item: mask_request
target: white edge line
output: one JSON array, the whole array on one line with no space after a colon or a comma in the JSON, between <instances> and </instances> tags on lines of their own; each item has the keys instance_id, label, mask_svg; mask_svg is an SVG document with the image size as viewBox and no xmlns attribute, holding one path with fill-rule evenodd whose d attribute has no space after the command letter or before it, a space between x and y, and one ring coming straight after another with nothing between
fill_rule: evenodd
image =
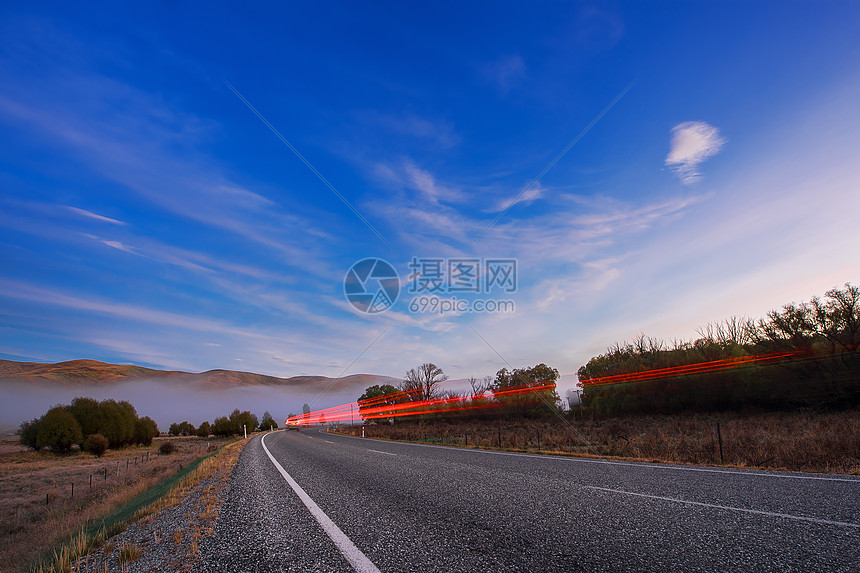
<instances>
[{"instance_id":1,"label":"white edge line","mask_svg":"<svg viewBox=\"0 0 860 573\"><path fill-rule=\"evenodd\" d=\"M691 467L669 463L657 464L646 462L626 462L573 456L551 455L543 455L501 451L488 450L477 448L467 448L410 442L404 442L381 439L383 441L400 445L442 449L473 453L533 458L574 463L587 463L626 466L667 470L685 471L766 477L775 478L846 482L860 485L860 478L789 474L779 473L765 473L761 471L746 471L708 468L704 467ZM370 439L331 432L330 435L354 439Z\"/></svg>"},{"instance_id":2,"label":"white edge line","mask_svg":"<svg viewBox=\"0 0 860 573\"><path fill-rule=\"evenodd\" d=\"M323 511L314 501L286 471L270 452L265 443L265 438L268 434L261 438L261 445L275 467L308 509L316 520L356 571L362 573L380 573L378 569L369 559Z\"/></svg>"},{"instance_id":3,"label":"white edge line","mask_svg":"<svg viewBox=\"0 0 860 573\"><path fill-rule=\"evenodd\" d=\"M841 526L845 527L860 528L860 524L822 519L775 512L734 507L659 496L638 493L595 486L582 486L583 488L628 495L652 499L711 508L762 515L764 516L785 518L793 520L804 521L820 524Z\"/></svg>"}]
</instances>

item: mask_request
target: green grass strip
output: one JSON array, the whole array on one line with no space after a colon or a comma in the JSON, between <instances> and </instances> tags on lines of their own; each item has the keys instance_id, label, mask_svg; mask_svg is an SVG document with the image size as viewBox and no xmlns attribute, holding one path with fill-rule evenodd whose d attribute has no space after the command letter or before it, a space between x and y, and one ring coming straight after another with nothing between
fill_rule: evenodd
<instances>
[{"instance_id":1,"label":"green grass strip","mask_svg":"<svg viewBox=\"0 0 860 573\"><path fill-rule=\"evenodd\" d=\"M185 477L195 470L203 461L217 454L228 444L224 444L214 451L198 458L174 474L162 480L133 498L128 502L100 519L93 520L87 525L85 530L88 536L95 537L103 528L110 537L119 532L124 524L131 520L138 511L156 502L164 496Z\"/></svg>"}]
</instances>

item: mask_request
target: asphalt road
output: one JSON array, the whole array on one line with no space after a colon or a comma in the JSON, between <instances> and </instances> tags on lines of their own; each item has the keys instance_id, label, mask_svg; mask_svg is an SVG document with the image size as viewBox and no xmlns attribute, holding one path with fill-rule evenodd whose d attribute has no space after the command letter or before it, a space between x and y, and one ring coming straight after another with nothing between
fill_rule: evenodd
<instances>
[{"instance_id":1,"label":"asphalt road","mask_svg":"<svg viewBox=\"0 0 860 573\"><path fill-rule=\"evenodd\" d=\"M755 471L504 453L367 440L305 430L273 433L248 443L234 471L231 487L212 535L201 544L200 570L213 571L567 571L860 571L860 479L848 476Z\"/></svg>"}]
</instances>

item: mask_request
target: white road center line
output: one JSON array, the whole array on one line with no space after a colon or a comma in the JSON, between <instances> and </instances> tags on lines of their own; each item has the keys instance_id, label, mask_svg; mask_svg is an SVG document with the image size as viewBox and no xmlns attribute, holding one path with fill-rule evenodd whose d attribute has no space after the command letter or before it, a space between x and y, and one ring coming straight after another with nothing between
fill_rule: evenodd
<instances>
[{"instance_id":1,"label":"white road center line","mask_svg":"<svg viewBox=\"0 0 860 573\"><path fill-rule=\"evenodd\" d=\"M860 528L860 524L822 519L761 510L757 510L705 503L673 498L638 493L621 490L592 486L583 486L584 488L652 499L684 504L740 512L748 513L773 517L777 517L800 521L805 521L820 524L856 528Z\"/></svg>"},{"instance_id":2,"label":"white road center line","mask_svg":"<svg viewBox=\"0 0 860 573\"><path fill-rule=\"evenodd\" d=\"M322 440L326 443L330 444L334 444L335 443L327 440Z\"/></svg>"},{"instance_id":3,"label":"white road center line","mask_svg":"<svg viewBox=\"0 0 860 573\"><path fill-rule=\"evenodd\" d=\"M367 449L367 451L383 454L388 455L395 456L399 454L388 452L372 449Z\"/></svg>"},{"instance_id":4,"label":"white road center line","mask_svg":"<svg viewBox=\"0 0 860 573\"><path fill-rule=\"evenodd\" d=\"M275 467L308 509L316 520L356 571L360 573L380 573L378 569L346 535L323 511L314 501L286 471L270 452L265 443L265 439L269 434L261 438L262 447Z\"/></svg>"}]
</instances>

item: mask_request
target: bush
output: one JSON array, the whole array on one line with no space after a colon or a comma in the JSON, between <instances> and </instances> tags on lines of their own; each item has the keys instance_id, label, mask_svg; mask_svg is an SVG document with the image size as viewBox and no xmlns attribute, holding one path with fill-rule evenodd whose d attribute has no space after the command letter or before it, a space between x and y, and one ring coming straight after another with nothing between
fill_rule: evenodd
<instances>
[{"instance_id":1,"label":"bush","mask_svg":"<svg viewBox=\"0 0 860 573\"><path fill-rule=\"evenodd\" d=\"M97 433L88 436L84 441L82 448L84 451L95 455L100 458L108 448L109 444L108 439Z\"/></svg>"},{"instance_id":2,"label":"bush","mask_svg":"<svg viewBox=\"0 0 860 573\"><path fill-rule=\"evenodd\" d=\"M61 406L57 406L48 411L40 420L37 436L37 448L48 446L56 453L67 453L73 444L81 444L83 440L81 428L79 424L72 415Z\"/></svg>"},{"instance_id":3,"label":"bush","mask_svg":"<svg viewBox=\"0 0 860 573\"><path fill-rule=\"evenodd\" d=\"M187 421L184 421L180 423L172 423L168 430L168 434L172 436L187 436L196 434L196 429L192 424Z\"/></svg>"},{"instance_id":4,"label":"bush","mask_svg":"<svg viewBox=\"0 0 860 573\"><path fill-rule=\"evenodd\" d=\"M41 447L37 441L40 419L36 418L28 422L26 421L21 424L18 433L20 437L19 441L21 445L26 446L38 451Z\"/></svg>"},{"instance_id":5,"label":"bush","mask_svg":"<svg viewBox=\"0 0 860 573\"><path fill-rule=\"evenodd\" d=\"M237 408L230 415L229 419L234 429L233 433L241 435L246 427L248 434L253 433L255 429L259 426L259 421L257 417L249 411L244 411L240 412Z\"/></svg>"},{"instance_id":6,"label":"bush","mask_svg":"<svg viewBox=\"0 0 860 573\"><path fill-rule=\"evenodd\" d=\"M211 428L208 421L203 421L205 422L201 423L197 430L197 437L208 438L211 432Z\"/></svg>"},{"instance_id":7,"label":"bush","mask_svg":"<svg viewBox=\"0 0 860 573\"><path fill-rule=\"evenodd\" d=\"M129 403L125 401L118 403L114 400L104 400L99 405L99 419L97 425L99 432L107 438L112 448L116 448L124 446L131 442L134 432L134 428L136 417L133 412L133 408Z\"/></svg>"},{"instance_id":8,"label":"bush","mask_svg":"<svg viewBox=\"0 0 860 573\"><path fill-rule=\"evenodd\" d=\"M170 441L166 441L160 445L159 450L160 454L167 455L174 453L177 449L174 443Z\"/></svg>"},{"instance_id":9,"label":"bush","mask_svg":"<svg viewBox=\"0 0 860 573\"><path fill-rule=\"evenodd\" d=\"M278 428L278 425L272 417L270 413L266 411L263 416L262 420L260 422L259 429L263 431L267 431Z\"/></svg>"},{"instance_id":10,"label":"bush","mask_svg":"<svg viewBox=\"0 0 860 573\"><path fill-rule=\"evenodd\" d=\"M153 438L159 433L157 425L151 418L147 417L137 419L134 426L133 443L147 446L151 445Z\"/></svg>"},{"instance_id":11,"label":"bush","mask_svg":"<svg viewBox=\"0 0 860 573\"><path fill-rule=\"evenodd\" d=\"M236 433L237 431L231 422L226 416L215 418L214 424L212 426L212 433L217 436L227 437Z\"/></svg>"}]
</instances>

